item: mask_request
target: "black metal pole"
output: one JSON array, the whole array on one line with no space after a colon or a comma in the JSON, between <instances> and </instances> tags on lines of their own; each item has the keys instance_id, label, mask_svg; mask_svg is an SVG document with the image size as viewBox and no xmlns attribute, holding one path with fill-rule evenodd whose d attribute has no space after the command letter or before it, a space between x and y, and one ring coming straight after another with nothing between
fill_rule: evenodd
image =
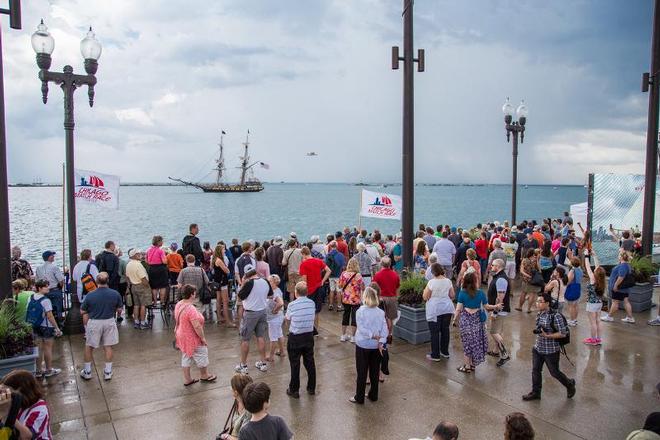
<instances>
[{"instance_id":1,"label":"black metal pole","mask_svg":"<svg viewBox=\"0 0 660 440\"><path fill-rule=\"evenodd\" d=\"M74 130L75 126L74 113L74 101L73 97L76 87L72 79L67 79L61 85L64 95L65 160L66 166L65 172L66 176L66 196L67 214L68 234L69 268L70 274L77 261L78 254L77 247L77 235L75 195L74 148ZM68 335L85 332L80 311L80 304L74 279L70 276L71 286L70 292L71 306L66 318L64 327ZM73 70L71 66L65 66L63 74L73 76Z\"/></svg>"},{"instance_id":2,"label":"black metal pole","mask_svg":"<svg viewBox=\"0 0 660 440\"><path fill-rule=\"evenodd\" d=\"M657 172L658 164L658 127L660 80L660 0L655 0L652 36L651 63L648 116L647 138L646 151L644 196L642 230L642 255L651 255L653 244Z\"/></svg>"},{"instance_id":3,"label":"black metal pole","mask_svg":"<svg viewBox=\"0 0 660 440\"><path fill-rule=\"evenodd\" d=\"M512 149L513 162L512 171L512 199L511 222L511 226L516 225L516 218L517 196L517 171L518 149L518 131L514 130L513 132Z\"/></svg>"},{"instance_id":4,"label":"black metal pole","mask_svg":"<svg viewBox=\"0 0 660 440\"><path fill-rule=\"evenodd\" d=\"M5 120L4 95L4 82L2 52L1 29L0 30L0 225L4 225L0 228L0 300L12 296L11 279L11 262L9 216L9 205L7 167L6 133Z\"/></svg>"},{"instance_id":5,"label":"black metal pole","mask_svg":"<svg viewBox=\"0 0 660 440\"><path fill-rule=\"evenodd\" d=\"M404 14L403 56L404 60L403 85L403 128L402 151L402 245L403 267L412 268L412 248L414 227L414 106L413 46L413 0L403 0Z\"/></svg>"}]
</instances>

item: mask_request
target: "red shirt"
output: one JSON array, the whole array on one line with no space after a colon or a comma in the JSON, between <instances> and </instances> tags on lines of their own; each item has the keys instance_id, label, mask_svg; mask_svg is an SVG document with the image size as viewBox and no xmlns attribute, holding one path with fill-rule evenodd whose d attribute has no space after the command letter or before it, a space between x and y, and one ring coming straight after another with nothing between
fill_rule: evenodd
<instances>
[{"instance_id":1,"label":"red shirt","mask_svg":"<svg viewBox=\"0 0 660 440\"><path fill-rule=\"evenodd\" d=\"M485 240L481 239L477 239L475 242L475 249L478 256L482 259L486 259L488 255L488 242Z\"/></svg>"},{"instance_id":2,"label":"red shirt","mask_svg":"<svg viewBox=\"0 0 660 440\"><path fill-rule=\"evenodd\" d=\"M343 239L338 239L336 240L337 246L337 250L341 253L343 254L347 261L348 261L349 257L348 246L345 240Z\"/></svg>"},{"instance_id":3,"label":"red shirt","mask_svg":"<svg viewBox=\"0 0 660 440\"><path fill-rule=\"evenodd\" d=\"M396 296L396 292L400 285L400 279L398 275L395 271L390 268L384 268L377 273L376 273L372 279L372 281L377 283L381 290L381 297L392 297Z\"/></svg>"},{"instance_id":4,"label":"red shirt","mask_svg":"<svg viewBox=\"0 0 660 440\"><path fill-rule=\"evenodd\" d=\"M308 258L301 263L299 270L299 274L306 277L308 291L308 295L312 294L321 286L322 276L322 272L326 266L325 262L316 258Z\"/></svg>"}]
</instances>

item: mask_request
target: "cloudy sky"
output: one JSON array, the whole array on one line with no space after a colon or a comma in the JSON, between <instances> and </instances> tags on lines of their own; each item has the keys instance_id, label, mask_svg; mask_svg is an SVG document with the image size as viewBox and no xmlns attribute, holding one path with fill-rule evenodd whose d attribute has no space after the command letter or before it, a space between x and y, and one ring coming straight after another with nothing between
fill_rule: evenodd
<instances>
[{"instance_id":1,"label":"cloudy sky","mask_svg":"<svg viewBox=\"0 0 660 440\"><path fill-rule=\"evenodd\" d=\"M247 129L251 130L252 154L272 167L257 173L265 181L400 181L402 72L390 70L390 46L401 45L401 0L189 0L182 2L147 0L32 0L23 2L23 31L11 30L2 18L10 182L59 181L64 153L62 92L51 84L48 104L43 106L30 36L42 17L54 37L53 70L68 64L83 73L79 42L90 24L103 44L94 108L88 108L85 89L76 92L76 158L78 167L120 175L123 181L165 181L168 175L200 180L207 173L222 128L229 134L224 138L229 163L236 162ZM641 73L649 69L652 0L562 0L547 2L533 0L415 1L415 47L426 49L426 72L416 74L416 176L418 182L509 182L511 173L511 148L505 138L501 105L508 95L515 104L524 98L530 111L526 136L518 157L521 183L585 183L589 172L643 173L647 95L640 92ZM312 150L320 156L305 157Z\"/></svg>"}]
</instances>

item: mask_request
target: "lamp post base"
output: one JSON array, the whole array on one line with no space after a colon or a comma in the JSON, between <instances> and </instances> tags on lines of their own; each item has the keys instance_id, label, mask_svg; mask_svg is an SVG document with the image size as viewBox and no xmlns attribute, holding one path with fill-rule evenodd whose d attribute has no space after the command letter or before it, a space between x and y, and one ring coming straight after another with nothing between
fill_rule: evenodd
<instances>
[{"instance_id":1,"label":"lamp post base","mask_svg":"<svg viewBox=\"0 0 660 440\"><path fill-rule=\"evenodd\" d=\"M71 306L65 318L63 332L68 335L79 334L83 334L85 330L83 323L80 307L80 302L77 295L74 283L72 283L71 292Z\"/></svg>"}]
</instances>

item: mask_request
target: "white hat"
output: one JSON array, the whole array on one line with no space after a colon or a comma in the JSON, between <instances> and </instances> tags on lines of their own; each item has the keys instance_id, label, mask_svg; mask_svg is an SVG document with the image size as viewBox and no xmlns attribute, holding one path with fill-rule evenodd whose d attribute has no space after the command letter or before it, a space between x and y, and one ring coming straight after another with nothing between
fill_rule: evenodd
<instances>
[{"instance_id":1,"label":"white hat","mask_svg":"<svg viewBox=\"0 0 660 440\"><path fill-rule=\"evenodd\" d=\"M290 234L290 238L298 239L297 238L297 234L295 232L291 232Z\"/></svg>"},{"instance_id":2,"label":"white hat","mask_svg":"<svg viewBox=\"0 0 660 440\"><path fill-rule=\"evenodd\" d=\"M251 272L255 272L256 274L256 270L255 267L251 264L249 263L244 266L244 274L246 275L250 273Z\"/></svg>"},{"instance_id":3,"label":"white hat","mask_svg":"<svg viewBox=\"0 0 660 440\"><path fill-rule=\"evenodd\" d=\"M318 243L320 239L321 238L317 235L314 235L310 237L310 241L313 243Z\"/></svg>"},{"instance_id":4,"label":"white hat","mask_svg":"<svg viewBox=\"0 0 660 440\"><path fill-rule=\"evenodd\" d=\"M273 241L273 245L280 246L283 244L283 238L280 236L276 236Z\"/></svg>"},{"instance_id":5,"label":"white hat","mask_svg":"<svg viewBox=\"0 0 660 440\"><path fill-rule=\"evenodd\" d=\"M131 248L130 250L129 248L128 254L129 258L133 258L134 257L138 254L142 254L142 252L140 249L136 248Z\"/></svg>"}]
</instances>

